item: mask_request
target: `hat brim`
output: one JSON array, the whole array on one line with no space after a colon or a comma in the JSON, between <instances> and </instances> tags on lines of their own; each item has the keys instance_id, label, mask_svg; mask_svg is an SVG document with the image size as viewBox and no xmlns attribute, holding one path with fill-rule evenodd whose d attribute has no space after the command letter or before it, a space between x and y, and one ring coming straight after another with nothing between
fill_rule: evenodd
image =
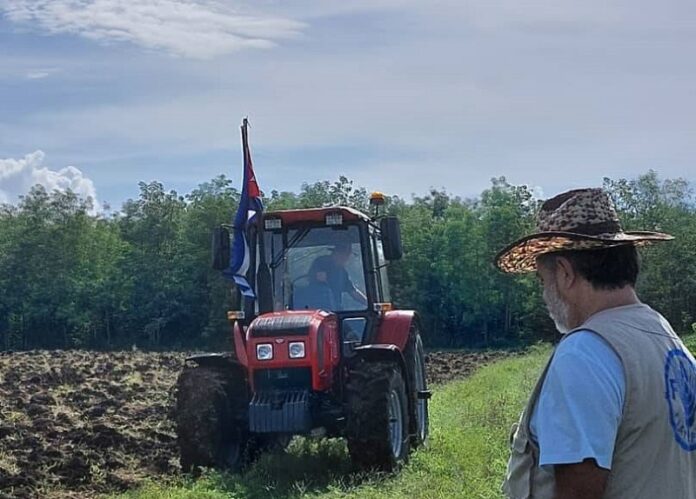
<instances>
[{"instance_id":1,"label":"hat brim","mask_svg":"<svg viewBox=\"0 0 696 499\"><path fill-rule=\"evenodd\" d=\"M589 250L626 245L630 244L640 246L673 239L671 235L657 232L637 231L629 231L610 234L603 234L592 236L568 232L544 232L532 234L524 237L512 243L498 253L495 258L495 263L501 271L508 273L521 273L536 271L536 258L544 254L569 250Z\"/></svg>"}]
</instances>

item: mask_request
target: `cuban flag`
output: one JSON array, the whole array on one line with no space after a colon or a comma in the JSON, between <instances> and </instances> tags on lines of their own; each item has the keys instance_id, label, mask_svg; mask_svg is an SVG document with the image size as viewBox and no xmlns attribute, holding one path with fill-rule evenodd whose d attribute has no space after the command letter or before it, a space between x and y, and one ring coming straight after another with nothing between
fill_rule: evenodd
<instances>
[{"instance_id":1,"label":"cuban flag","mask_svg":"<svg viewBox=\"0 0 696 499\"><path fill-rule=\"evenodd\" d=\"M260 190L258 186L253 168L248 141L248 120L245 118L241 127L244 165L243 182L239 207L233 221L233 243L231 249L230 267L224 272L225 276L233 280L237 285L242 294L253 299L256 297L253 289L247 280L246 275L250 266L250 250L247 238L247 229L251 224L256 223L257 217L261 216L263 209Z\"/></svg>"}]
</instances>

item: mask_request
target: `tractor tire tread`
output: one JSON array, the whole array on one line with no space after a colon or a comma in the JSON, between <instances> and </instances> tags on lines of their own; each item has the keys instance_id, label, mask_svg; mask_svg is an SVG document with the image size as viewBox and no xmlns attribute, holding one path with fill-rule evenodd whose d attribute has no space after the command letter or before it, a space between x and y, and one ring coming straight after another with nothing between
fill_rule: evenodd
<instances>
[{"instance_id":1,"label":"tractor tire tread","mask_svg":"<svg viewBox=\"0 0 696 499\"><path fill-rule=\"evenodd\" d=\"M388 395L394 382L400 386L404 396L401 403L407 404L404 382L401 371L397 364L390 362L369 362L362 360L352 368L347 386L347 412L348 416L346 433L351 460L356 467L362 469L373 469L389 472L394 471L408 459L408 438L404 439L401 455L396 457L392 455L389 430ZM408 430L408 411L404 420L404 429Z\"/></svg>"},{"instance_id":2,"label":"tractor tire tread","mask_svg":"<svg viewBox=\"0 0 696 499\"><path fill-rule=\"evenodd\" d=\"M176 386L175 420L181 467L186 472L196 471L198 467L225 467L225 461L221 454L221 444L231 438L239 438L244 440L247 397L244 374L231 368L212 366L185 367L179 376ZM236 426L240 430L238 435L234 436Z\"/></svg>"}]
</instances>

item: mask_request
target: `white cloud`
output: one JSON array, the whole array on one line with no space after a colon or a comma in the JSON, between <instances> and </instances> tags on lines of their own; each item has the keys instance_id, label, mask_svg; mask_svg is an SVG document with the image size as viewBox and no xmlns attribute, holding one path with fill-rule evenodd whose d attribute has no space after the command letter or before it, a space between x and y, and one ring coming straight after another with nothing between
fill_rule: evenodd
<instances>
[{"instance_id":1,"label":"white cloud","mask_svg":"<svg viewBox=\"0 0 696 499\"><path fill-rule=\"evenodd\" d=\"M45 155L40 149L19 159L0 159L0 203L11 203L16 201L18 196L26 194L32 186L39 184L45 187L48 192L56 190L62 191L71 190L83 198L91 198L93 202L93 214L99 210L95 187L91 179L87 178L79 169L73 166L68 166L56 171L43 166Z\"/></svg>"},{"instance_id":2,"label":"white cloud","mask_svg":"<svg viewBox=\"0 0 696 499\"><path fill-rule=\"evenodd\" d=\"M46 71L42 71L38 70L39 71L31 71L27 73L26 73L25 77L30 80L44 79L50 75L50 72Z\"/></svg>"},{"instance_id":3,"label":"white cloud","mask_svg":"<svg viewBox=\"0 0 696 499\"><path fill-rule=\"evenodd\" d=\"M206 59L248 48L266 48L274 46L278 41L298 36L306 25L292 19L240 14L224 4L208 0L141 0L137 2L130 0L0 0L0 9L4 10L6 17L13 22L32 25L51 34L67 33L102 42L130 42L150 49L163 50L176 55L193 58Z\"/></svg>"}]
</instances>

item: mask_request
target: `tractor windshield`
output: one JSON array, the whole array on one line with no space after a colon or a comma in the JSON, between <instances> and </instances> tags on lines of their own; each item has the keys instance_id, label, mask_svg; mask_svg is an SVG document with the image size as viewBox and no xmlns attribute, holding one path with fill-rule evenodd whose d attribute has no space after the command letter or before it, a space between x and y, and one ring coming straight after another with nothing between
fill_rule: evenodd
<instances>
[{"instance_id":1,"label":"tractor windshield","mask_svg":"<svg viewBox=\"0 0 696 499\"><path fill-rule=\"evenodd\" d=\"M274 310L288 310L319 309L336 312L365 310L367 305L365 294L365 278L358 225L351 225L334 228L328 226L288 228L285 232L266 233L266 244L267 258L270 263L273 286Z\"/></svg>"}]
</instances>

